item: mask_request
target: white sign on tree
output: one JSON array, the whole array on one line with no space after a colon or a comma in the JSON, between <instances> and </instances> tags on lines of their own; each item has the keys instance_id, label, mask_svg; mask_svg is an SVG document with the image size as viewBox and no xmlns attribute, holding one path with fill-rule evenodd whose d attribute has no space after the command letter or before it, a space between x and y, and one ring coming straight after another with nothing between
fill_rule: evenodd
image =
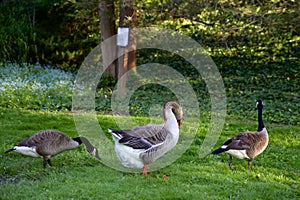
<instances>
[{"instance_id":1,"label":"white sign on tree","mask_svg":"<svg viewBox=\"0 0 300 200\"><path fill-rule=\"evenodd\" d=\"M129 35L129 28L127 27L118 27L117 40L117 45L122 47L126 47L128 45Z\"/></svg>"}]
</instances>

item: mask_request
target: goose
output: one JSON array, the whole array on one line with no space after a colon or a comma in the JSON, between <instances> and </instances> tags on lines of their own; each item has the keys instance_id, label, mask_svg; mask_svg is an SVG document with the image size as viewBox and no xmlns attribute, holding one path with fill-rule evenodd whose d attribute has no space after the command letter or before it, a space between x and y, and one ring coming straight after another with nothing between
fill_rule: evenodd
<instances>
[{"instance_id":1,"label":"goose","mask_svg":"<svg viewBox=\"0 0 300 200\"><path fill-rule=\"evenodd\" d=\"M53 166L50 160L50 157L62 152L62 151L75 149L76 148L83 143L86 145L87 151L97 158L97 159L101 159L98 154L98 150L93 146L90 143L85 137L81 137L71 138L64 133L56 130L43 130L36 133L24 140L14 147L4 152L6 153L13 152L20 153L27 156L35 157L39 157L43 158L43 165L44 169L49 163L49 166Z\"/></svg>"},{"instance_id":2,"label":"goose","mask_svg":"<svg viewBox=\"0 0 300 200\"><path fill-rule=\"evenodd\" d=\"M248 159L248 169L252 168L251 167L251 164L254 158L263 152L266 148L267 147L269 138L268 137L268 133L266 127L265 127L263 122L262 115L263 104L261 100L257 100L258 118L258 130L254 132L246 132L240 133L227 140L223 143L221 147L213 151L212 154L218 154L224 152L229 154L230 156L229 161L229 165L230 169L233 169L232 162L232 156L233 156L240 159Z\"/></svg>"},{"instance_id":3,"label":"goose","mask_svg":"<svg viewBox=\"0 0 300 200\"><path fill-rule=\"evenodd\" d=\"M172 149L177 143L179 138L179 129L181 125L183 118L183 111L181 105L177 101L169 100L164 103L163 108L164 124L148 124L140 126L135 127L130 130L124 130L108 129L108 131L112 136L115 143L115 151L122 165L129 168L143 168L143 176L147 176L147 172L149 167L148 165L156 160Z\"/></svg>"}]
</instances>

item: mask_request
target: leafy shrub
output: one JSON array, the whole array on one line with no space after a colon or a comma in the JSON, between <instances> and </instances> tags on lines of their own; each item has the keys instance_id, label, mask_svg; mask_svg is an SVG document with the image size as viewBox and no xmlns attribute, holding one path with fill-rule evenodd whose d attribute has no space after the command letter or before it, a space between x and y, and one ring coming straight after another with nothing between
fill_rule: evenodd
<instances>
[{"instance_id":1,"label":"leafy shrub","mask_svg":"<svg viewBox=\"0 0 300 200\"><path fill-rule=\"evenodd\" d=\"M80 65L84 58L90 51L94 47L98 44L100 39L99 32L99 25L98 14L93 10L98 8L93 4L80 4L75 1L51 0L42 1L31 0L27 1L9 1L5 3L0 2L0 46L2 47L0 51L0 62L25 63L40 63L43 65L50 65L59 67L63 69L68 68L74 70Z\"/></svg>"},{"instance_id":2,"label":"leafy shrub","mask_svg":"<svg viewBox=\"0 0 300 200\"><path fill-rule=\"evenodd\" d=\"M36 38L36 34L32 27L31 28L30 22L27 15L23 14L28 12L26 8L22 6L16 6L15 2L11 2L11 6L6 6L0 3L0 24L1 22L0 31L0 44L1 48L0 53L0 61L25 62L32 62L32 59L36 59L36 46L35 42Z\"/></svg>"},{"instance_id":3,"label":"leafy shrub","mask_svg":"<svg viewBox=\"0 0 300 200\"><path fill-rule=\"evenodd\" d=\"M140 27L157 26L168 28L187 34L202 44L215 59L232 58L226 67L233 65L235 60L252 65L258 65L267 63L292 61L299 63L300 52L299 48L300 40L299 33L300 29L299 20L299 11L300 3L296 1L285 1L281 0L271 1L253 1L227 0L221 1L192 0L188 2L184 1L136 1L138 12L138 22ZM4 62L9 61L19 63L34 63L38 62L44 65L53 65L64 69L68 68L75 69L79 67L85 56L101 41L100 36L99 19L97 9L99 1L82 1L46 0L42 1L28 0L26 1L5 1L0 3L0 47L0 61ZM115 18L119 18L117 10Z\"/></svg>"},{"instance_id":4,"label":"leafy shrub","mask_svg":"<svg viewBox=\"0 0 300 200\"><path fill-rule=\"evenodd\" d=\"M299 114L300 66L289 63L278 63L258 67L248 66L241 67L236 65L229 68L221 67L220 69L223 79L227 96L227 113L238 118L256 120L255 99L262 99L265 105L264 116L267 125L270 122L299 125ZM0 93L1 103L0 107L5 108L15 108L35 110L48 110L52 111L61 110L71 110L72 106L72 96L75 74L58 69L36 65L25 67L21 67L11 64L0 67ZM176 99L173 93L163 86L154 84L146 84L136 90L130 98L129 105L129 111L131 115L146 116L156 109L155 105L162 104L167 99ZM208 92L205 87L205 84L199 75L191 73L190 68L183 62L178 59L177 62L172 61L181 74L185 76L196 93L200 107L201 115L210 111L210 100ZM108 75L104 75L99 82L95 97L95 107L96 111L107 112L111 112L111 98L116 82ZM170 60L163 57L161 62ZM168 65L172 66L169 62Z\"/></svg>"},{"instance_id":5,"label":"leafy shrub","mask_svg":"<svg viewBox=\"0 0 300 200\"><path fill-rule=\"evenodd\" d=\"M54 110L71 110L72 93L74 78L74 74L57 69L54 69L50 67L42 67L37 65L25 67L19 67L11 64L0 67L0 94L2 101L1 106L8 108L17 108L41 110L41 109Z\"/></svg>"}]
</instances>

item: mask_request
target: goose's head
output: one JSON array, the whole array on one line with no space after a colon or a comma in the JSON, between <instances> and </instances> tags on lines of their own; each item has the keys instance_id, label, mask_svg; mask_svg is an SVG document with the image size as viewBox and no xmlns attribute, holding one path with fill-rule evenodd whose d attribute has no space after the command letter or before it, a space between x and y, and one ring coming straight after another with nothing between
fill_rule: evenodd
<instances>
[{"instance_id":1,"label":"goose's head","mask_svg":"<svg viewBox=\"0 0 300 200\"><path fill-rule=\"evenodd\" d=\"M257 100L256 102L256 106L258 109L262 109L263 108L263 104L262 100Z\"/></svg>"},{"instance_id":2,"label":"goose's head","mask_svg":"<svg viewBox=\"0 0 300 200\"><path fill-rule=\"evenodd\" d=\"M166 109L171 109L173 113L174 114L178 124L179 127L179 129L182 123L183 117L183 110L181 106L177 101L173 100L169 100L165 102L163 107L164 111Z\"/></svg>"}]
</instances>

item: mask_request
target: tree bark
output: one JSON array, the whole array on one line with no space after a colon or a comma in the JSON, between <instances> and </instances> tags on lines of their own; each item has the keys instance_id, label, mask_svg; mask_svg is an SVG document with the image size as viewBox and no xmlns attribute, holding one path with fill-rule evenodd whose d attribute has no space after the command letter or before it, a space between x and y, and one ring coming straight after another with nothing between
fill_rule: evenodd
<instances>
[{"instance_id":1,"label":"tree bark","mask_svg":"<svg viewBox=\"0 0 300 200\"><path fill-rule=\"evenodd\" d=\"M102 59L104 71L106 71L113 75L116 78L118 78L117 59L117 50L116 41L115 37L111 37L117 34L115 19L115 13L114 0L102 0L99 4L98 6L100 21L101 38L102 42ZM107 40L104 44L103 41L104 41L109 38L111 40ZM109 63L109 61L113 60L114 59L113 63Z\"/></svg>"},{"instance_id":2,"label":"tree bark","mask_svg":"<svg viewBox=\"0 0 300 200\"><path fill-rule=\"evenodd\" d=\"M131 29L137 27L137 20L136 9L135 0L120 0L120 27L128 27ZM128 68L128 70L133 69L131 68L136 69L136 38L133 32L131 30L130 32L129 39L129 43L127 49L133 49L133 51L128 52L126 64Z\"/></svg>"},{"instance_id":3,"label":"tree bark","mask_svg":"<svg viewBox=\"0 0 300 200\"><path fill-rule=\"evenodd\" d=\"M131 69L136 70L136 39L135 35L133 31L131 31L133 27L134 29L137 25L136 6L134 0L120 0L120 24L119 22L120 27L129 27L129 38L128 45L125 47L119 47L118 49L119 59L118 63L119 67L118 66L119 71L118 76L118 93L119 97L124 96L125 92L126 84L126 72Z\"/></svg>"},{"instance_id":4,"label":"tree bark","mask_svg":"<svg viewBox=\"0 0 300 200\"><path fill-rule=\"evenodd\" d=\"M115 13L114 0L102 0L98 5L100 21L101 36L102 41L104 41L109 38L111 39L104 43L102 42L102 59L104 70L110 72L114 77L118 79L118 93L120 96L124 96L126 83L126 72L131 69L136 69L136 38L133 32L130 31L129 36L129 41L128 46L124 47L117 47L116 42L117 44L116 37L110 38L113 36L117 34L116 24L115 19ZM134 0L120 0L120 27L128 27L131 29L137 26L136 6ZM113 58L118 58L112 63L108 63ZM119 81L123 75L122 81Z\"/></svg>"}]
</instances>

